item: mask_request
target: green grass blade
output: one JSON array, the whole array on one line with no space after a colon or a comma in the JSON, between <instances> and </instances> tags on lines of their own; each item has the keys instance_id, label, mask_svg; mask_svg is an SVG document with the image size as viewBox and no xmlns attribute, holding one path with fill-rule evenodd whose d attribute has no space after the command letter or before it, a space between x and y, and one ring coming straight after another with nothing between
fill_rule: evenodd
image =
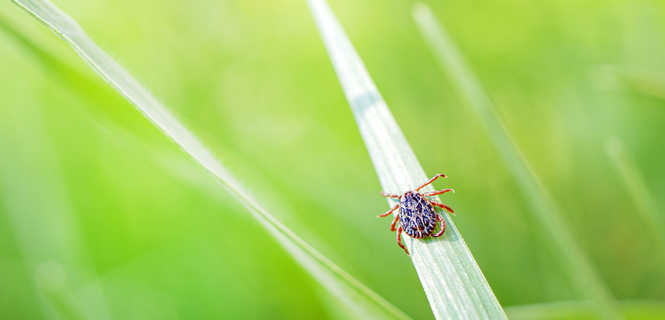
<instances>
[{"instance_id":1,"label":"green grass blade","mask_svg":"<svg viewBox=\"0 0 665 320\"><path fill-rule=\"evenodd\" d=\"M665 82L662 80L664 75L651 72L639 72L617 71L616 73L618 78L629 88L639 93L656 98L660 100L665 100Z\"/></svg>"},{"instance_id":2,"label":"green grass blade","mask_svg":"<svg viewBox=\"0 0 665 320\"><path fill-rule=\"evenodd\" d=\"M645 182L636 165L625 152L622 142L617 138L610 138L606 144L606 150L611 161L614 167L617 171L630 195L638 208L637 212L650 228L653 234L660 242L661 248L665 248L665 224L662 217L659 216L657 207Z\"/></svg>"},{"instance_id":3,"label":"green grass blade","mask_svg":"<svg viewBox=\"0 0 665 320\"><path fill-rule=\"evenodd\" d=\"M92 319L112 319L109 308L101 286L94 282L97 277L76 216L53 148L49 137L43 125L43 118L39 108L28 103L20 106L22 112L16 112L12 122L19 124L12 128L16 141L12 142L16 150L4 150L11 154L12 158L0 159L0 194L8 220L21 253L27 276L32 282L43 318ZM87 285L86 292L77 292L76 288ZM2 140L11 138L4 136Z\"/></svg>"},{"instance_id":4,"label":"green grass blade","mask_svg":"<svg viewBox=\"0 0 665 320\"><path fill-rule=\"evenodd\" d=\"M326 3L321 0L311 0L309 2L316 23L350 105L382 186L386 192L403 192L413 188L426 181L427 177L349 40ZM406 244L412 254L411 257L436 319L504 319L505 314L454 223L446 216L448 228L444 236L440 239L428 241L414 240L406 236ZM405 254L395 246L395 254ZM390 205L394 205L395 201L389 201Z\"/></svg>"},{"instance_id":5,"label":"green grass blade","mask_svg":"<svg viewBox=\"0 0 665 320\"><path fill-rule=\"evenodd\" d=\"M568 229L563 222L558 209L540 181L532 170L496 114L490 98L486 95L479 82L474 76L455 46L448 36L443 28L436 20L429 8L423 4L417 4L414 8L414 17L427 42L432 48L436 57L448 75L472 108L476 115L480 117L486 127L489 137L497 149L505 164L517 181L522 192L531 207L531 211L545 227L549 232L569 269L569 273L578 289L594 302L598 312L606 319L615 319L621 317L617 311L613 297L573 238Z\"/></svg>"},{"instance_id":6,"label":"green grass blade","mask_svg":"<svg viewBox=\"0 0 665 320\"><path fill-rule=\"evenodd\" d=\"M409 317L377 294L344 271L312 247L277 220L245 191L233 177L190 131L186 128L159 102L126 71L92 41L72 18L46 0L15 0L15 2L48 26L73 47L76 52L107 82L133 104L156 126L208 171L216 177L223 187L235 197L278 241L302 266L332 294L353 311L360 318L382 319L387 318L409 319Z\"/></svg>"},{"instance_id":7,"label":"green grass blade","mask_svg":"<svg viewBox=\"0 0 665 320\"><path fill-rule=\"evenodd\" d=\"M311 266L314 261L301 250L293 245L294 243L272 225L268 224L250 208L247 209L272 233L275 238L279 240L294 257L304 265L311 265L309 267L316 277L321 279L331 284L326 287L339 299L349 308L348 312L358 319L371 319L384 318L381 316L377 316L387 311L391 318L406 319L411 319L398 309L387 302L382 298L346 273L330 262L330 266L336 269L336 272L342 275L355 286L362 288L371 299L377 301L382 301L373 308L380 307L371 313L358 307L353 301L347 301L354 296L344 292L347 290L334 280L331 274L315 266ZM197 173L194 167L181 161L172 156L162 155L159 159L155 159L155 163L165 168L177 178L198 188L213 197L219 192L219 184L207 179L203 176ZM321 259L328 260L318 253L315 254ZM343 317L348 319L348 314ZM310 250L315 250L310 247Z\"/></svg>"},{"instance_id":8,"label":"green grass blade","mask_svg":"<svg viewBox=\"0 0 665 320\"><path fill-rule=\"evenodd\" d=\"M554 302L506 307L506 311L512 320L553 320L572 319L570 320L592 319L596 319L595 312L593 305L587 302L573 301L564 301L560 302ZM635 320L639 319L648 320L663 319L665 316L665 304L661 301L636 300L618 301L618 306L621 312L626 318Z\"/></svg>"}]
</instances>

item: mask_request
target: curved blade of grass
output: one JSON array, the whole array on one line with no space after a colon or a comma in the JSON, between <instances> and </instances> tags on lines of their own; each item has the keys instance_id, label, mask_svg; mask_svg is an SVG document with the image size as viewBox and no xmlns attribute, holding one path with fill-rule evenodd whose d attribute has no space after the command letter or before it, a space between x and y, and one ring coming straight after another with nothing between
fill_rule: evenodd
<instances>
[{"instance_id":1,"label":"curved blade of grass","mask_svg":"<svg viewBox=\"0 0 665 320\"><path fill-rule=\"evenodd\" d=\"M625 152L623 145L618 138L614 137L607 141L606 146L606 150L611 161L625 185L625 186L638 208L637 212L640 216L650 228L655 237L659 240L661 247L665 249L665 224L663 221L663 217L659 217L657 207L645 182L636 165Z\"/></svg>"},{"instance_id":2,"label":"curved blade of grass","mask_svg":"<svg viewBox=\"0 0 665 320\"><path fill-rule=\"evenodd\" d=\"M357 317L375 319L390 318L409 319L408 316L340 268L277 220L254 200L211 153L203 146L199 140L172 115L143 87L126 71L92 41L74 20L48 1L44 0L15 0L15 2L48 26L73 47L76 52L107 82L133 104L155 125L207 170L217 178L221 185L239 201L318 282L354 312Z\"/></svg>"},{"instance_id":3,"label":"curved blade of grass","mask_svg":"<svg viewBox=\"0 0 665 320\"><path fill-rule=\"evenodd\" d=\"M93 102L87 104L89 110L94 111L94 116L98 118L103 117L107 118L115 123L120 124L124 127L132 127L133 124L139 124L143 119L135 117L134 110L125 109L123 102L123 97L119 95L110 87L103 83L97 81L87 74L60 58L55 56L50 52L32 41L27 35L23 33L17 28L4 16L0 15L0 31L4 32L24 53L40 65L40 67L58 82L69 87L72 91L77 92L79 96ZM113 112L109 112L109 107L114 107ZM99 103L100 99L106 103Z\"/></svg>"},{"instance_id":4,"label":"curved blade of grass","mask_svg":"<svg viewBox=\"0 0 665 320\"><path fill-rule=\"evenodd\" d=\"M414 8L413 15L428 44L432 47L436 57L462 94L468 101L473 110L481 119L486 127L489 136L509 170L516 179L534 214L550 233L567 266L577 288L596 304L598 312L606 319L616 319L620 317L611 294L581 250L575 242L568 229L563 222L558 209L540 181L532 170L496 114L491 101L466 65L461 55L442 27L436 20L428 7L423 4L417 4Z\"/></svg>"},{"instance_id":5,"label":"curved blade of grass","mask_svg":"<svg viewBox=\"0 0 665 320\"><path fill-rule=\"evenodd\" d=\"M322 38L354 115L382 186L386 192L397 193L412 189L427 180L427 177L353 47L325 1L321 0L310 0L309 3ZM405 242L411 253L411 257L436 319L505 319L505 314L455 225L449 218L445 217L448 229L442 238L429 241L415 240L406 236ZM397 247L394 254L404 254ZM389 199L390 206L397 203Z\"/></svg>"}]
</instances>

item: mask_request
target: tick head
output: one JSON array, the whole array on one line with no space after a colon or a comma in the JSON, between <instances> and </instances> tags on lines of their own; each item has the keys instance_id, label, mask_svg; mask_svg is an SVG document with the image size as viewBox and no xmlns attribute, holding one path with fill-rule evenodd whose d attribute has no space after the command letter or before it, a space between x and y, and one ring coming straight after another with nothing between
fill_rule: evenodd
<instances>
[{"instance_id":1,"label":"tick head","mask_svg":"<svg viewBox=\"0 0 665 320\"><path fill-rule=\"evenodd\" d=\"M410 197L412 196L414 192L412 191L408 191L404 193L403 197Z\"/></svg>"},{"instance_id":2,"label":"tick head","mask_svg":"<svg viewBox=\"0 0 665 320\"><path fill-rule=\"evenodd\" d=\"M411 201L414 197L414 192L412 191L408 191L404 193L400 200L401 200L402 203L405 203Z\"/></svg>"}]
</instances>

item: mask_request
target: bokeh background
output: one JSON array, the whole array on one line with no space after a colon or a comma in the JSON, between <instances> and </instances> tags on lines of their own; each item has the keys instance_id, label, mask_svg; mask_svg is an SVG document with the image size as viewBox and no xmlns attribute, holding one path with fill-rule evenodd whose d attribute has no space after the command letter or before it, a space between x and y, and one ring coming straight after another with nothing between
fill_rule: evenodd
<instances>
[{"instance_id":1,"label":"bokeh background","mask_svg":"<svg viewBox=\"0 0 665 320\"><path fill-rule=\"evenodd\" d=\"M67 318L128 319L292 319L341 318L340 305L291 258L250 215L192 160L86 66L62 40L20 8L8 2L0 4L0 300L0 315L5 319ZM120 0L68 1L53 1L76 19L90 36L157 96L277 218L351 274L415 319L433 318L412 263L397 246L387 221L374 217L387 209L374 171L305 1L226 1ZM495 102L498 114L561 210L569 229L613 295L637 318L665 318L665 250L655 229L637 213L647 209L665 221L665 167L665 3L658 1L542 1L428 1ZM412 1L340 0L331 4L427 173L445 172L457 193L444 198L458 213L454 219L502 305L517 317L594 318L587 312L571 312L580 297L546 228L536 220L479 121L435 59L411 18ZM612 137L622 145L630 168L644 188L626 183L606 150Z\"/></svg>"}]
</instances>

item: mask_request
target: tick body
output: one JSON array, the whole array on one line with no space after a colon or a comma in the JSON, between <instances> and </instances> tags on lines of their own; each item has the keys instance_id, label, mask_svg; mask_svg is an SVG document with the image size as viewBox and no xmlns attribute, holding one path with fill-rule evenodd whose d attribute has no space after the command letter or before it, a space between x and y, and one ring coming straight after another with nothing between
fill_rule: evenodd
<instances>
[{"instance_id":1,"label":"tick body","mask_svg":"<svg viewBox=\"0 0 665 320\"><path fill-rule=\"evenodd\" d=\"M409 253L401 240L401 233L403 231L412 238L421 239L429 237L440 237L445 231L445 221L440 213L436 212L435 207L442 208L450 213L454 213L452 209L446 205L429 199L428 197L446 193L454 189L447 189L426 193L419 192L421 189L430 184L440 177L447 177L443 174L437 174L431 179L414 190L406 192L400 195L382 193L386 197L399 199L399 203L385 213L378 216L385 217L391 214L399 208L399 212L395 217L391 225L391 231L396 231L398 244L408 255ZM438 221L441 225L440 230L435 233ZM396 223L400 226L396 229Z\"/></svg>"}]
</instances>

